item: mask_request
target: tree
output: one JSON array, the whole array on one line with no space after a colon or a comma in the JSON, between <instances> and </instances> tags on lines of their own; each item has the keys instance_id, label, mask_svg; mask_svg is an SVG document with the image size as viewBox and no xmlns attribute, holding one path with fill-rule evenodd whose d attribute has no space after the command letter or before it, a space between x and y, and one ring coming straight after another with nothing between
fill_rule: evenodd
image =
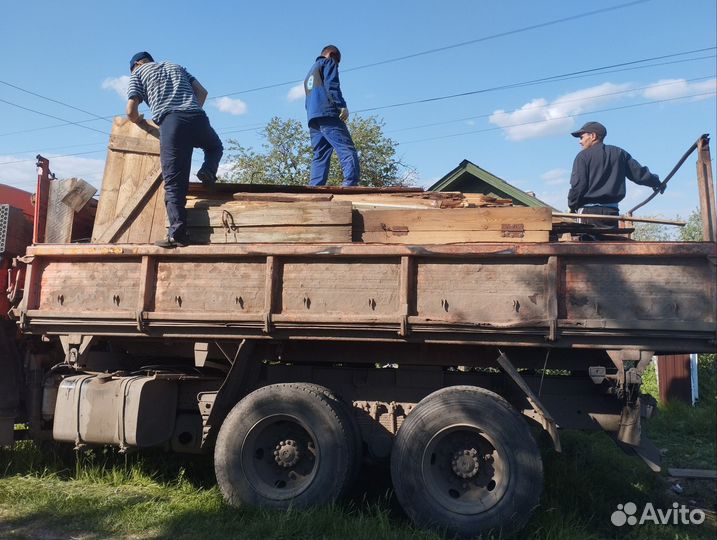
<instances>
[{"instance_id":1,"label":"tree","mask_svg":"<svg viewBox=\"0 0 717 540\"><path fill-rule=\"evenodd\" d=\"M653 223L645 223L637 222L634 224L635 228L632 238L638 241L702 241L703 235L701 215L699 209L694 209L687 218L685 227L677 228L673 226ZM679 215L675 217L675 221L682 221ZM663 217L661 216L651 216L654 217Z\"/></svg>"},{"instance_id":2,"label":"tree","mask_svg":"<svg viewBox=\"0 0 717 540\"><path fill-rule=\"evenodd\" d=\"M304 185L308 184L313 153L308 132L298 120L273 117L262 130L262 152L258 152L233 140L229 141L229 173L221 179L226 182ZM397 143L383 134L384 122L375 116L365 117L356 116L348 122L348 126L359 155L361 170L361 185L374 187L403 186L410 185L416 176L415 170L402 162L396 155ZM340 185L343 177L335 151L331 161L328 185Z\"/></svg>"}]
</instances>

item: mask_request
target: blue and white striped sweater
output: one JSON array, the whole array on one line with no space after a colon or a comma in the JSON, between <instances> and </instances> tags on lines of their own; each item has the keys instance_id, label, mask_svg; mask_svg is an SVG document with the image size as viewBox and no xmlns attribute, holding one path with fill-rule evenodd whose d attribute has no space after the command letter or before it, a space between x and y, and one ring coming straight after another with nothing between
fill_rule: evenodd
<instances>
[{"instance_id":1,"label":"blue and white striped sweater","mask_svg":"<svg viewBox=\"0 0 717 540\"><path fill-rule=\"evenodd\" d=\"M136 99L149 105L154 123L160 124L168 113L176 111L187 111L202 110L196 98L191 84L195 79L185 68L179 65L167 62L151 62L142 65L135 69L130 78L127 95L129 99Z\"/></svg>"}]
</instances>

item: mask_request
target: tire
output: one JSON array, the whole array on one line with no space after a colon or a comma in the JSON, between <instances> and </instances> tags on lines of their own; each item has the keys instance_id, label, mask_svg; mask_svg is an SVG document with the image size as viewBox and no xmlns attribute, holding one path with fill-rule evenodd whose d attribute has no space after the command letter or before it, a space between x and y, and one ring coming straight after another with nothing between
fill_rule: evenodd
<instances>
[{"instance_id":1,"label":"tire","mask_svg":"<svg viewBox=\"0 0 717 540\"><path fill-rule=\"evenodd\" d=\"M346 402L338 395L328 388L314 383L297 383L297 384L317 393L324 395L333 402L343 424L348 427L350 448L353 450L351 460L351 469L349 473L349 481L347 482L345 491L350 490L360 471L363 457L363 441L361 432L352 410L352 406Z\"/></svg>"},{"instance_id":2,"label":"tire","mask_svg":"<svg viewBox=\"0 0 717 540\"><path fill-rule=\"evenodd\" d=\"M215 473L220 490L226 501L233 506L245 505L278 508L319 506L332 503L344 493L350 480L352 458L354 454L350 431L335 402L324 394L304 385L288 383L271 385L256 390L241 400L228 414L217 436L214 458Z\"/></svg>"},{"instance_id":3,"label":"tire","mask_svg":"<svg viewBox=\"0 0 717 540\"><path fill-rule=\"evenodd\" d=\"M408 416L397 433L391 456L391 476L397 498L408 515L416 525L440 530L459 537L472 537L498 530L504 538L523 527L539 500L543 484L543 470L539 451L527 425L516 411L499 395L480 388L468 386L455 386L439 390L424 398Z\"/></svg>"}]
</instances>

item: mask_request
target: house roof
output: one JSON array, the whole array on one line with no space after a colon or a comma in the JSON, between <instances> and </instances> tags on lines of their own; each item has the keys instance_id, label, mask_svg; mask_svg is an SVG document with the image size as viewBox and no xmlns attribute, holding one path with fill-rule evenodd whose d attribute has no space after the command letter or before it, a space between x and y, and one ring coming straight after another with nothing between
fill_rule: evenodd
<instances>
[{"instance_id":1,"label":"house roof","mask_svg":"<svg viewBox=\"0 0 717 540\"><path fill-rule=\"evenodd\" d=\"M497 195L502 198L510 198L515 202L530 207L550 207L550 205L510 184L468 160L464 159L459 165L427 189L429 191L453 191L474 192Z\"/></svg>"}]
</instances>

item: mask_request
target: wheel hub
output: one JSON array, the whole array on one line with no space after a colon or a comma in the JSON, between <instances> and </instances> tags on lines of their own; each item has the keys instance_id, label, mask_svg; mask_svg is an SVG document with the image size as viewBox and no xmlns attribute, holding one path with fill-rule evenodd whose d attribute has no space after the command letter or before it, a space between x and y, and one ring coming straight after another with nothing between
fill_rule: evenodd
<instances>
[{"instance_id":1,"label":"wheel hub","mask_svg":"<svg viewBox=\"0 0 717 540\"><path fill-rule=\"evenodd\" d=\"M276 462L280 467L288 468L296 465L300 458L300 453L297 442L290 439L279 441L276 446L273 454Z\"/></svg>"},{"instance_id":2,"label":"wheel hub","mask_svg":"<svg viewBox=\"0 0 717 540\"><path fill-rule=\"evenodd\" d=\"M457 451L454 455L451 464L453 472L459 477L465 479L472 478L478 473L479 467L479 461L477 455L477 450L474 448Z\"/></svg>"}]
</instances>

